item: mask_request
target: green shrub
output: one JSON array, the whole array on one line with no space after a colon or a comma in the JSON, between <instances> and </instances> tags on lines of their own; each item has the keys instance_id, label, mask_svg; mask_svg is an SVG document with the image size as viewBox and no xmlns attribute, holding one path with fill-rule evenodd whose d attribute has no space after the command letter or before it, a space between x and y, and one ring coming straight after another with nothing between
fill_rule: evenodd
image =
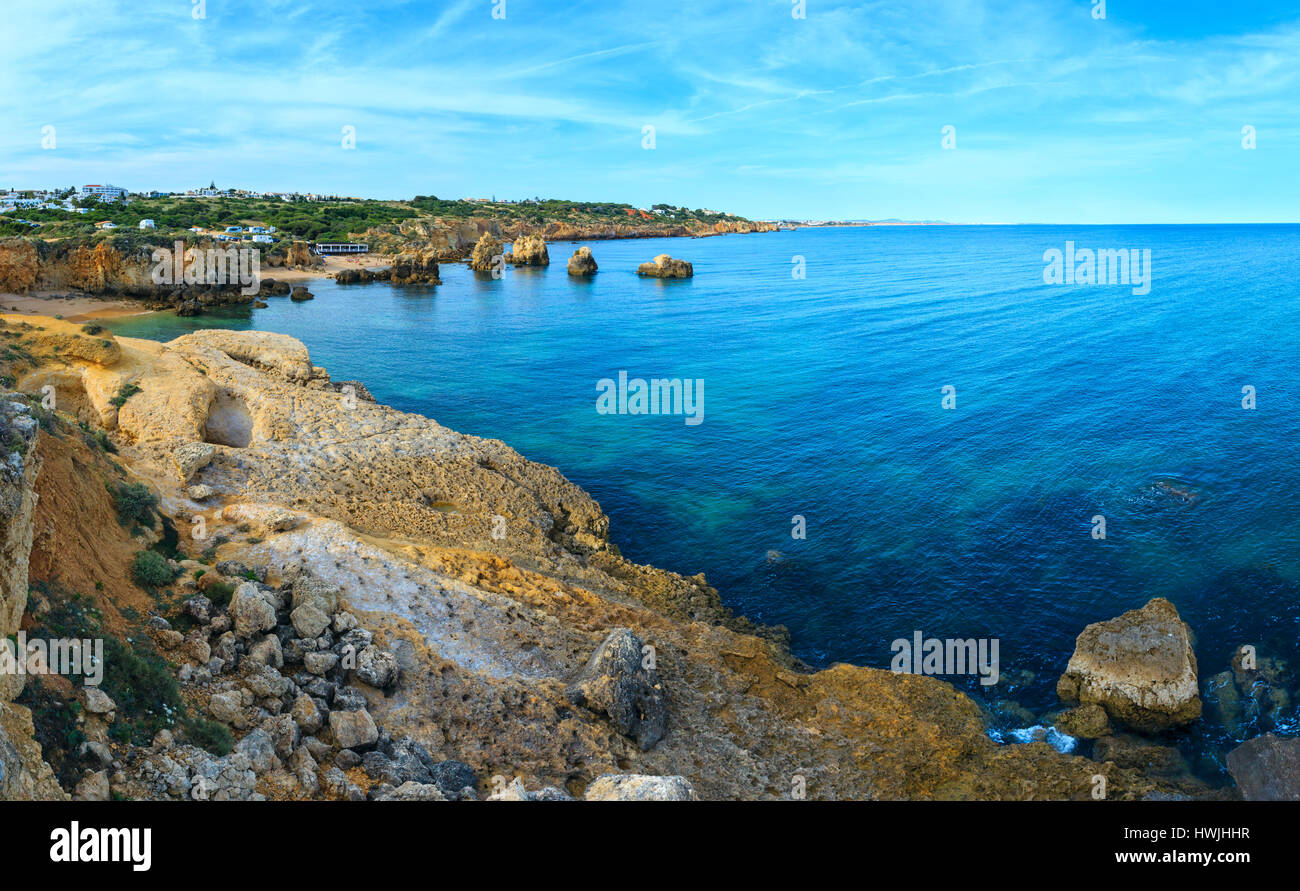
<instances>
[{"instance_id":1,"label":"green shrub","mask_svg":"<svg viewBox=\"0 0 1300 891\"><path fill-rule=\"evenodd\" d=\"M137 583L146 588L157 588L169 584L173 578L173 573L166 560L163 556L152 550L145 550L137 553L132 561L131 568L133 577Z\"/></svg>"},{"instance_id":2,"label":"green shrub","mask_svg":"<svg viewBox=\"0 0 1300 891\"><path fill-rule=\"evenodd\" d=\"M107 486L114 499L120 523L125 526L136 524L152 527L155 508L159 500L150 488L142 483L124 483L115 488Z\"/></svg>"},{"instance_id":3,"label":"green shrub","mask_svg":"<svg viewBox=\"0 0 1300 891\"><path fill-rule=\"evenodd\" d=\"M199 717L186 720L182 725L189 742L200 747L217 756L223 756L229 753L233 747L233 738L228 728L223 724Z\"/></svg>"}]
</instances>

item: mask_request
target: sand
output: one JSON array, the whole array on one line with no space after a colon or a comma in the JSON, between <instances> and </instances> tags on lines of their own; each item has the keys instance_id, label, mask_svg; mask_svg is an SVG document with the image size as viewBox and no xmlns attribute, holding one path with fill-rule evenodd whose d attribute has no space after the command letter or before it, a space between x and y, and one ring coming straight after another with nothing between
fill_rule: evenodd
<instances>
[{"instance_id":1,"label":"sand","mask_svg":"<svg viewBox=\"0 0 1300 891\"><path fill-rule=\"evenodd\" d=\"M46 291L21 294L0 292L0 312L28 315L60 316L67 321L82 322L93 319L142 314L150 312L141 301L76 294L69 297L62 291ZM369 268L374 269L387 267L391 262L391 256L380 254L349 256L331 256L324 258L324 267L310 270L262 267L261 277L294 283L331 277L340 270Z\"/></svg>"}]
</instances>

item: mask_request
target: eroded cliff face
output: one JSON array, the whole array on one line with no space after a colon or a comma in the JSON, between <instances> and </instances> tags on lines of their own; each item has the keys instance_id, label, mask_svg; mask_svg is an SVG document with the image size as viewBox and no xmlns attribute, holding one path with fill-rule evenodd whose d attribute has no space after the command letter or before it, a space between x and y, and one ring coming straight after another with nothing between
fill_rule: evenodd
<instances>
[{"instance_id":1,"label":"eroded cliff face","mask_svg":"<svg viewBox=\"0 0 1300 891\"><path fill-rule=\"evenodd\" d=\"M28 600L28 562L34 534L35 486L42 467L36 444L40 426L25 398L17 394L0 395L0 443L4 454L0 462L0 636L8 642L18 631ZM11 659L0 672L0 800L26 800L64 797L36 742L30 710L11 701L23 691L25 676L14 671Z\"/></svg>"},{"instance_id":2,"label":"eroded cliff face","mask_svg":"<svg viewBox=\"0 0 1300 891\"><path fill-rule=\"evenodd\" d=\"M284 335L212 330L161 344L117 338L115 350L65 350L19 382L29 392L53 384L62 412L111 433L123 466L154 489L180 531L186 574L172 582L177 598L239 587L229 610L186 633L150 627L187 683L185 697L197 710L229 725L242 747L238 763L204 761L191 746L178 755L169 738L140 753L151 773L114 773L113 789L127 795L199 797L211 777L226 777L221 794L346 798L371 781L352 758L389 739L380 776L417 746L436 762L460 765L485 795L502 779L581 797L596 778L609 773L684 777L700 798L790 798L800 787L813 799L914 798L1089 798L1097 773L1108 777L1108 798L1139 797L1149 792L1198 791L1128 769L1059 754L1044 743L1001 746L989 739L981 711L970 699L942 680L843 665L810 673L790 657L781 634L730 615L706 580L627 562L609 541L609 522L597 503L553 468L528 461L503 443L455 433L433 421L373 403L312 365L304 345ZM320 644L357 638L370 662L347 672ZM611 639L642 650L647 663L609 676ZM42 338L84 338L75 325L42 319ZM300 612L308 579L321 604ZM292 705L287 736L276 735Z\"/></svg>"},{"instance_id":3,"label":"eroded cliff face","mask_svg":"<svg viewBox=\"0 0 1300 891\"><path fill-rule=\"evenodd\" d=\"M93 294L135 298L165 306L201 299L205 303L251 302L252 297L241 293L242 285L234 280L219 286L188 285L183 282L156 284L151 275L157 265L152 256L155 248L174 250L174 243L151 244L131 237L93 242L68 241L52 243L12 237L0 239L0 292L21 294L36 291L78 291ZM285 252L260 252L263 276L277 268L319 268L324 264L302 241L286 245ZM228 251L231 245L211 244L196 247L206 254L208 249ZM234 245L236 249L248 246Z\"/></svg>"},{"instance_id":4,"label":"eroded cliff face","mask_svg":"<svg viewBox=\"0 0 1300 891\"><path fill-rule=\"evenodd\" d=\"M377 252L394 254L414 250L430 252L443 261L465 259L485 233L508 243L529 236L539 236L547 242L673 237L701 237L725 234L743 234L778 231L778 224L743 220L692 226L670 223L638 224L611 223L592 226L582 226L556 221L540 223L510 223L503 225L497 220L489 218L473 218L462 220L423 218L368 230L362 237L373 244Z\"/></svg>"}]
</instances>

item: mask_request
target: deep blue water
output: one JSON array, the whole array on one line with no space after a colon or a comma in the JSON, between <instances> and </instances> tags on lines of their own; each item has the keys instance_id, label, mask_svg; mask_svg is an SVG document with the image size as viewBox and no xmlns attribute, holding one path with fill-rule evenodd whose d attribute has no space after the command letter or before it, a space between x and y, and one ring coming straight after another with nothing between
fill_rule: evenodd
<instances>
[{"instance_id":1,"label":"deep blue water","mask_svg":"<svg viewBox=\"0 0 1300 891\"><path fill-rule=\"evenodd\" d=\"M363 379L380 401L468 433L503 439L531 459L552 464L595 496L612 519L612 536L627 557L690 574L703 571L730 607L756 620L790 627L795 652L815 666L840 661L887 667L891 641L920 629L926 636L999 638L1002 670L1019 681L1010 694L1038 712L1055 704L1054 685L1083 626L1164 595L1195 630L1202 679L1225 669L1232 649L1247 642L1289 659L1300 657L1300 540L1297 363L1300 351L1300 226L1026 226L821 229L746 236L590 243L602 271L591 281L569 278L563 264L575 245L552 243L549 269L508 269L500 281L448 263L436 289L311 282L316 299L191 319L162 314L114 322L116 332L164 340L200 326L266 329L299 337L336 379ZM703 379L704 423L690 427L681 416L598 415L596 382L622 369L632 376ZM1045 285L1042 253L1071 239L1081 247L1150 249L1153 272L1150 294L1135 295L1131 286ZM668 282L637 278L635 265L663 251L694 262L695 279ZM1199 752L1216 729L1201 726L1183 741ZM1191 504L1155 488L1162 481L1197 496ZM1091 517L1106 516L1107 539L1091 538ZM795 514L806 517L807 540L790 537ZM1242 387L1256 387L1257 410L1242 409ZM945 385L956 387L957 408L940 406ZM796 255L806 259L806 279L791 277Z\"/></svg>"}]
</instances>

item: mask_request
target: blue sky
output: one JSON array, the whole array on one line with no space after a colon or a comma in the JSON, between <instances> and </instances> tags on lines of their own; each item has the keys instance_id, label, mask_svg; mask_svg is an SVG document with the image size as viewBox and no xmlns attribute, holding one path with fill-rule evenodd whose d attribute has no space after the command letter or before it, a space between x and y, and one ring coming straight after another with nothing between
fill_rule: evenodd
<instances>
[{"instance_id":1,"label":"blue sky","mask_svg":"<svg viewBox=\"0 0 1300 891\"><path fill-rule=\"evenodd\" d=\"M505 19L493 19L494 1L312 3L299 0L206 0L206 19L193 18L194 0L43 0L4 8L6 48L0 60L0 186L30 187L108 182L134 189L179 190L215 181L220 185L386 197L555 197L710 207L758 218L942 219L961 222L1268 222L1300 219L1300 9L1280 2L1107 0L1105 20L1093 18L1093 0L900 0L854 3L806 0L806 18L792 17L793 0L654 2L505 0ZM1257 149L1242 149L1242 127L1255 127ZM955 127L956 149L942 148L943 127ZM342 148L344 126L355 127L356 149ZM42 127L54 126L55 148L42 148ZM655 127L655 148L642 148L645 126Z\"/></svg>"}]
</instances>

